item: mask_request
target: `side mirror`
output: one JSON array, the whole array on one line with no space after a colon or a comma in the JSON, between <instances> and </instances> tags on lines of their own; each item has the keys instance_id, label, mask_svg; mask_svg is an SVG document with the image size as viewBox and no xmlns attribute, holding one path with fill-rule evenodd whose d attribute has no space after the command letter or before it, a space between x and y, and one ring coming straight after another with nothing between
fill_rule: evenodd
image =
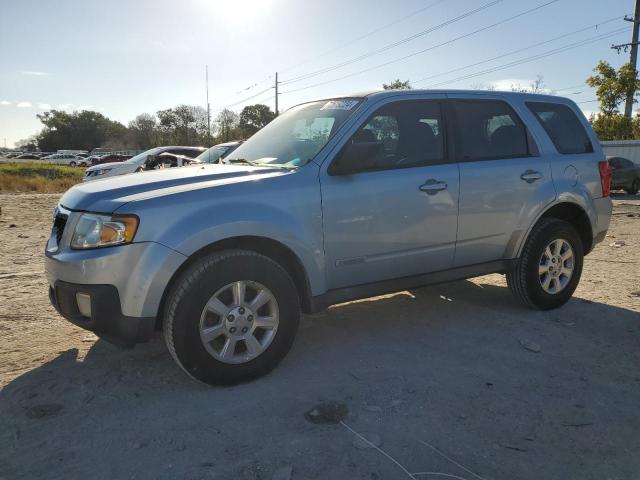
<instances>
[{"instance_id":1,"label":"side mirror","mask_svg":"<svg viewBox=\"0 0 640 480\"><path fill-rule=\"evenodd\" d=\"M378 141L370 142L356 142L352 139L340 152L329 167L328 173L333 176L342 175L346 175L377 168L380 164L384 156L384 147L383 143Z\"/></svg>"}]
</instances>

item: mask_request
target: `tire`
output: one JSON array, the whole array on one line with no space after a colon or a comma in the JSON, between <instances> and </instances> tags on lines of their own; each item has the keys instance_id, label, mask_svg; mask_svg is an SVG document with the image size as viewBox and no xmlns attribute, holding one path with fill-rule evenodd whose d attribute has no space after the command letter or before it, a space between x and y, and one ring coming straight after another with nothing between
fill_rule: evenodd
<instances>
[{"instance_id":1,"label":"tire","mask_svg":"<svg viewBox=\"0 0 640 480\"><path fill-rule=\"evenodd\" d=\"M640 179L636 178L628 189L625 189L626 192L631 195L636 195L640 189Z\"/></svg>"},{"instance_id":2,"label":"tire","mask_svg":"<svg viewBox=\"0 0 640 480\"><path fill-rule=\"evenodd\" d=\"M143 172L145 170L141 167L139 167L134 171L137 173Z\"/></svg>"},{"instance_id":3,"label":"tire","mask_svg":"<svg viewBox=\"0 0 640 480\"><path fill-rule=\"evenodd\" d=\"M75 161L71 161L69 164L69 166L74 167L76 166L76 162Z\"/></svg>"},{"instance_id":4,"label":"tire","mask_svg":"<svg viewBox=\"0 0 640 480\"><path fill-rule=\"evenodd\" d=\"M553 218L543 218L535 225L526 242L521 256L518 260L515 268L507 274L507 283L512 293L525 305L532 309L547 310L559 307L566 303L571 297L578 285L583 267L583 245L580 236L572 225L565 221ZM572 272L565 285L561 287L562 280L567 277L561 273L555 282L551 277L551 283L547 283L547 291L543 285L554 272L539 273L547 266L553 268L561 263L552 264L543 260L548 259L546 253L547 246L553 246L562 245L562 242L568 243L573 253ZM561 269L568 265L568 260L561 260L558 256L556 262L562 262ZM557 292L549 293L551 285L555 285ZM570 250L567 246L565 254Z\"/></svg>"},{"instance_id":5,"label":"tire","mask_svg":"<svg viewBox=\"0 0 640 480\"><path fill-rule=\"evenodd\" d=\"M174 282L168 294L163 311L163 333L168 350L181 368L192 378L211 385L235 385L267 374L284 358L292 346L299 325L300 309L298 293L291 277L280 265L265 256L246 250L227 250L209 254L191 265ZM246 284L246 293L243 298L249 298L255 285L264 288L275 302L275 311L268 314L260 313L260 308L273 308L273 303L255 309L254 327L244 336L257 339L259 331L258 322L266 318L276 318L275 327L266 331L258 342L266 344L261 352L252 359L248 341L236 340L233 347L226 348L232 338L239 338L241 324L244 331L251 320L250 315L241 316L236 297L229 301L217 305L236 309L219 315L204 308L213 303L215 296L221 290L220 298L233 292L223 289L241 282ZM224 328L222 335L206 343L201 337L206 329L210 330ZM229 331L230 325L240 327L233 336ZM215 317L210 326L204 324L210 316ZM251 300L245 304L250 313ZM234 311L237 317L228 322ZM224 360L225 350L230 358ZM245 351L236 352L244 347Z\"/></svg>"}]
</instances>

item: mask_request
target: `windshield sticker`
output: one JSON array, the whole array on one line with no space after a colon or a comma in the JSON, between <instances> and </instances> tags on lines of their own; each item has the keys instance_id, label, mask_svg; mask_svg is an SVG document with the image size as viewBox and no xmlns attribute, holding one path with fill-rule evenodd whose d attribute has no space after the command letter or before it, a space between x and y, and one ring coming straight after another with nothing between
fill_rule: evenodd
<instances>
[{"instance_id":1,"label":"windshield sticker","mask_svg":"<svg viewBox=\"0 0 640 480\"><path fill-rule=\"evenodd\" d=\"M331 100L326 103L320 110L350 110L360 102L357 100Z\"/></svg>"}]
</instances>

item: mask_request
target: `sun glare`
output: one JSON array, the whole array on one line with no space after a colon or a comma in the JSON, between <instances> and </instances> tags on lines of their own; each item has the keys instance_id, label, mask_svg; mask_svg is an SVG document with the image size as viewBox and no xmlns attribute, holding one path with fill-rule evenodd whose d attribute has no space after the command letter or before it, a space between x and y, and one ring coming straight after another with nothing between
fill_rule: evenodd
<instances>
[{"instance_id":1,"label":"sun glare","mask_svg":"<svg viewBox=\"0 0 640 480\"><path fill-rule=\"evenodd\" d=\"M270 12L273 7L273 0L208 0L206 4L209 4L216 15L228 20L241 20L245 21L258 18L262 15Z\"/></svg>"}]
</instances>

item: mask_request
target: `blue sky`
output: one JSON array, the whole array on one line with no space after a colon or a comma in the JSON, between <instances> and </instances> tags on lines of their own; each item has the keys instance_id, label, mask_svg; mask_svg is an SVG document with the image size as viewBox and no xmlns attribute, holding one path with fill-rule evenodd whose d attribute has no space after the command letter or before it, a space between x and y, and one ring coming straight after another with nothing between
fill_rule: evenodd
<instances>
[{"instance_id":1,"label":"blue sky","mask_svg":"<svg viewBox=\"0 0 640 480\"><path fill-rule=\"evenodd\" d=\"M546 86L583 103L596 97L583 83L597 61L604 58L617 67L629 58L610 49L610 44L630 41L630 24L621 18L633 12L633 0L559 0L540 9L459 40L454 39L539 6L552 0L503 0L465 17L468 12L489 4L493 0L324 0L320 2L293 0L136 0L82 1L9 0L3 3L0 19L0 147L36 133L42 127L35 114L49 108L95 110L126 124L141 112L153 112L183 103L205 106L204 65L209 64L210 103L213 111L227 105L238 112L244 105L263 101L273 107L273 73L278 70L281 82L280 110L309 99L380 88L382 83L397 77L414 81L432 76L414 87L465 88L494 85L504 89L517 82L526 86L538 75L543 75ZM573 49L518 64L520 60L622 29L621 33ZM462 18L392 48L386 46L462 16ZM515 65L464 79L460 77L511 63ZM462 67L523 49L517 53L469 68ZM597 102L579 104L587 113L597 109ZM568 36L531 48L526 47L564 35ZM291 81L312 73L309 78ZM397 60L415 52L411 58Z\"/></svg>"}]
</instances>

